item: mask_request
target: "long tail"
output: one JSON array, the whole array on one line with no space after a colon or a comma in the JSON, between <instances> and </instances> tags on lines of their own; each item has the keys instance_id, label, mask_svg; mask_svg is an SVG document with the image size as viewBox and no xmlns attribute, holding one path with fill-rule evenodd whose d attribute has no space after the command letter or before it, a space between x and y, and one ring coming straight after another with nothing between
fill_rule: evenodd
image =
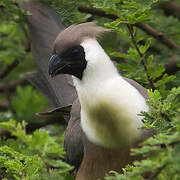
<instances>
[{"instance_id":1,"label":"long tail","mask_svg":"<svg viewBox=\"0 0 180 180\"><path fill-rule=\"evenodd\" d=\"M32 52L37 69L38 72L30 74L28 76L30 80L48 99L54 107L60 107L69 105L73 103L77 96L75 89L73 85L71 76L67 75L60 75L52 79L48 74L48 62L51 55L52 47L54 41L59 32L63 30L64 28L58 15L55 10L43 3L35 1L22 1L20 5L22 9L29 11L32 15L27 16L28 27L30 31L30 35L32 40L31 45Z\"/></svg>"},{"instance_id":2,"label":"long tail","mask_svg":"<svg viewBox=\"0 0 180 180\"><path fill-rule=\"evenodd\" d=\"M71 112L71 118L69 121L68 126L66 132L65 141L66 159L70 164L74 165L76 169L78 169L83 157L83 145L81 139L82 131L80 125L80 105L78 100L74 101L77 97L76 91L73 85L71 76L67 75L61 75L57 76L53 79L49 77L48 72L48 61L50 57L53 43L58 33L64 29L64 26L62 25L58 15L55 10L44 4L40 2L29 1L21 2L21 6L24 10L28 10L33 15L27 16L28 26L32 40L32 51L36 66L38 72L28 73L28 78L34 86L35 85L54 106L54 107L59 107L67 106L73 104ZM40 115L51 115L51 112L47 112L45 113L40 113ZM59 108L61 112L65 108L60 108ZM58 112L58 108L54 109Z\"/></svg>"}]
</instances>

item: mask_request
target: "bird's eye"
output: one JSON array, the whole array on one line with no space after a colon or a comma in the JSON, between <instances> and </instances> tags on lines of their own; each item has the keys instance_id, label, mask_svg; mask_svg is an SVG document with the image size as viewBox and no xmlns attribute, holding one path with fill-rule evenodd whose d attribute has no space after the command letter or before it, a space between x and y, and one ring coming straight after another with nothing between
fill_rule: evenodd
<instances>
[{"instance_id":1,"label":"bird's eye","mask_svg":"<svg viewBox=\"0 0 180 180\"><path fill-rule=\"evenodd\" d=\"M79 49L75 48L77 49L73 49L72 52L75 56L76 55L79 53Z\"/></svg>"}]
</instances>

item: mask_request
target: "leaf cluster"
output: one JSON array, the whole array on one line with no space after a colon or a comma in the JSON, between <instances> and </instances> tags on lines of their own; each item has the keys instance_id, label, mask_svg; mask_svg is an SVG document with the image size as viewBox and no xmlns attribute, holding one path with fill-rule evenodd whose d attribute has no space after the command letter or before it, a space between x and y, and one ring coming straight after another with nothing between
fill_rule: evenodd
<instances>
[{"instance_id":1,"label":"leaf cluster","mask_svg":"<svg viewBox=\"0 0 180 180\"><path fill-rule=\"evenodd\" d=\"M1 179L9 179L9 178L29 180L30 179L44 179L45 173L51 180L55 177L64 180L70 180L72 177L67 173L74 168L64 162L63 161L64 153L62 145L58 144L57 138L50 136L48 131L44 130L37 130L30 134L26 134L26 122L24 121L21 123L16 123L16 120L11 119L7 122L0 122L0 128L5 130L9 132L11 137L6 140L2 138L0 142L1 146L0 147L0 165Z\"/></svg>"}]
</instances>

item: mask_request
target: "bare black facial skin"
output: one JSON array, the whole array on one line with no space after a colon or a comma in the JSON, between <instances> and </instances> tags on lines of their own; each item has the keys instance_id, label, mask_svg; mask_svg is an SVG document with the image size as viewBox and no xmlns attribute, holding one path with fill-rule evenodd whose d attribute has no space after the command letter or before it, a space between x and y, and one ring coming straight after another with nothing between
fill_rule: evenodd
<instances>
[{"instance_id":1,"label":"bare black facial skin","mask_svg":"<svg viewBox=\"0 0 180 180\"><path fill-rule=\"evenodd\" d=\"M69 49L60 55L56 54L52 55L49 62L49 76L50 74L52 78L53 77L59 74L68 74L73 75L78 78L81 79L82 79L84 69L86 68L87 62L85 58L85 54L84 49L82 46L78 45Z\"/></svg>"}]
</instances>

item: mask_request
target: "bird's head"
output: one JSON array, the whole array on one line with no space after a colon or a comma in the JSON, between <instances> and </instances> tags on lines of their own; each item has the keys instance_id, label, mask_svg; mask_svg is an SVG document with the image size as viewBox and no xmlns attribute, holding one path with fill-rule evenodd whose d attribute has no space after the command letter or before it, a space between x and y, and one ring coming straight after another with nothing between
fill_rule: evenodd
<instances>
[{"instance_id":1,"label":"bird's head","mask_svg":"<svg viewBox=\"0 0 180 180\"><path fill-rule=\"evenodd\" d=\"M95 39L99 36L104 32L109 30L99 26L97 26L93 23L82 23L84 24L72 25L61 32L60 33L57 37L54 43L53 50L53 54L50 59L49 64L49 74L53 77L59 74L69 74L74 76L82 80L83 72L86 68L89 59L87 54L92 55L96 51L94 46L92 42L86 43L85 46L83 42L87 41L87 39Z\"/></svg>"}]
</instances>

